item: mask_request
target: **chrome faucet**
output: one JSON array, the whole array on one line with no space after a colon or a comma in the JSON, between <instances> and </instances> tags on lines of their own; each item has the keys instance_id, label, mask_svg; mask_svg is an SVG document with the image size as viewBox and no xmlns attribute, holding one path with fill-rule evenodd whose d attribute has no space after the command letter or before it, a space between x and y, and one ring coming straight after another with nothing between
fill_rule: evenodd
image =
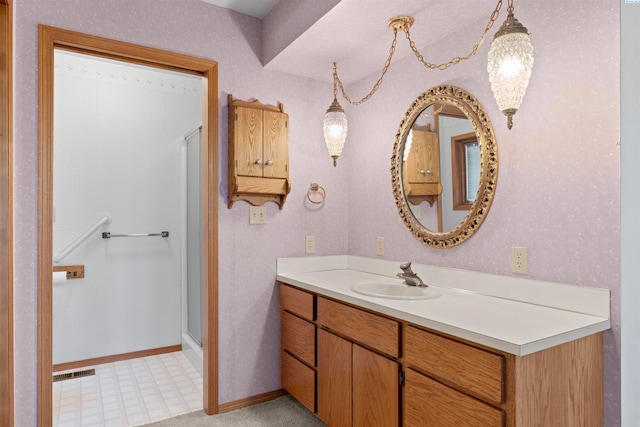
<instances>
[{"instance_id":1,"label":"chrome faucet","mask_svg":"<svg viewBox=\"0 0 640 427\"><path fill-rule=\"evenodd\" d=\"M411 262L406 262L402 264L401 263L400 268L403 272L397 274L397 277L403 278L407 285L412 286L427 287L428 285L424 283L422 279L416 274L412 271L411 266Z\"/></svg>"}]
</instances>

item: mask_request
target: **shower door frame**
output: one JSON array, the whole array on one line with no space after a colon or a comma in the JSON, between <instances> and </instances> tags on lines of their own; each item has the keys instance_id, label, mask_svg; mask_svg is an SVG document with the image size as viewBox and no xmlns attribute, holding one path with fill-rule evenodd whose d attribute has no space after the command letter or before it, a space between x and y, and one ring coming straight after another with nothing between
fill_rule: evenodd
<instances>
[{"instance_id":1,"label":"shower door frame","mask_svg":"<svg viewBox=\"0 0 640 427\"><path fill-rule=\"evenodd\" d=\"M38 82L39 95L38 156L38 324L37 426L50 427L52 423L52 305L53 179L54 49L60 49L201 76L203 87L202 129L202 225L203 347L203 406L207 414L219 413L218 392L218 200L217 194L218 172L218 62L138 45L47 26L39 25L39 59Z\"/></svg>"}]
</instances>

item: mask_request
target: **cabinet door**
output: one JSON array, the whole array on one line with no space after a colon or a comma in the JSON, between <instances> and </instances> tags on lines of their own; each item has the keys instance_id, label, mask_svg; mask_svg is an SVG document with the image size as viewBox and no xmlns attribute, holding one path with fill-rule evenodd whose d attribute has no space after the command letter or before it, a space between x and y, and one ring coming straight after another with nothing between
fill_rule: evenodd
<instances>
[{"instance_id":1,"label":"cabinet door","mask_svg":"<svg viewBox=\"0 0 640 427\"><path fill-rule=\"evenodd\" d=\"M236 171L237 175L257 177L262 177L263 165L263 127L262 110L252 108L236 107L235 110L236 115L235 138L235 153Z\"/></svg>"},{"instance_id":2,"label":"cabinet door","mask_svg":"<svg viewBox=\"0 0 640 427\"><path fill-rule=\"evenodd\" d=\"M404 427L504 427L504 415L502 410L495 408L480 401L446 386L428 377L409 369L406 373L404 397Z\"/></svg>"},{"instance_id":3,"label":"cabinet door","mask_svg":"<svg viewBox=\"0 0 640 427\"><path fill-rule=\"evenodd\" d=\"M405 169L409 183L440 183L440 158L438 136L435 132L413 129L412 132L412 142Z\"/></svg>"},{"instance_id":4,"label":"cabinet door","mask_svg":"<svg viewBox=\"0 0 640 427\"><path fill-rule=\"evenodd\" d=\"M264 128L263 132L264 138L263 152L264 158L264 166L263 173L265 178L288 178L288 115L284 113L271 111L263 111L263 123Z\"/></svg>"},{"instance_id":5,"label":"cabinet door","mask_svg":"<svg viewBox=\"0 0 640 427\"><path fill-rule=\"evenodd\" d=\"M399 364L393 361L364 348L354 344L353 349L353 426L384 427L399 426Z\"/></svg>"},{"instance_id":6,"label":"cabinet door","mask_svg":"<svg viewBox=\"0 0 640 427\"><path fill-rule=\"evenodd\" d=\"M317 416L330 427L347 427L352 425L352 343L319 328L317 339Z\"/></svg>"}]
</instances>

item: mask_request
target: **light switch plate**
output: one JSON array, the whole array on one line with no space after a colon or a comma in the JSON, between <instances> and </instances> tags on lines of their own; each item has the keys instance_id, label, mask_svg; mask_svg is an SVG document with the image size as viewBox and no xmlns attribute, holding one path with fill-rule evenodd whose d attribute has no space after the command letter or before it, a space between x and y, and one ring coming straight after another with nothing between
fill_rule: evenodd
<instances>
[{"instance_id":1,"label":"light switch plate","mask_svg":"<svg viewBox=\"0 0 640 427\"><path fill-rule=\"evenodd\" d=\"M250 224L266 224L267 220L267 214L265 206L250 206Z\"/></svg>"}]
</instances>

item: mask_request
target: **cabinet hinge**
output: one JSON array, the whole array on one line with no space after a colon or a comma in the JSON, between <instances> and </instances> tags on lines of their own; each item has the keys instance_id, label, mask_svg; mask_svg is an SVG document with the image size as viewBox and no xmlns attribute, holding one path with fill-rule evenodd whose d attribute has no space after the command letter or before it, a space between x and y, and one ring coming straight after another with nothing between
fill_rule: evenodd
<instances>
[{"instance_id":1,"label":"cabinet hinge","mask_svg":"<svg viewBox=\"0 0 640 427\"><path fill-rule=\"evenodd\" d=\"M235 113L235 119L237 122L238 118L238 113Z\"/></svg>"},{"instance_id":2,"label":"cabinet hinge","mask_svg":"<svg viewBox=\"0 0 640 427\"><path fill-rule=\"evenodd\" d=\"M404 371L400 371L399 374L399 385L403 387L404 387L405 383L405 373Z\"/></svg>"}]
</instances>

